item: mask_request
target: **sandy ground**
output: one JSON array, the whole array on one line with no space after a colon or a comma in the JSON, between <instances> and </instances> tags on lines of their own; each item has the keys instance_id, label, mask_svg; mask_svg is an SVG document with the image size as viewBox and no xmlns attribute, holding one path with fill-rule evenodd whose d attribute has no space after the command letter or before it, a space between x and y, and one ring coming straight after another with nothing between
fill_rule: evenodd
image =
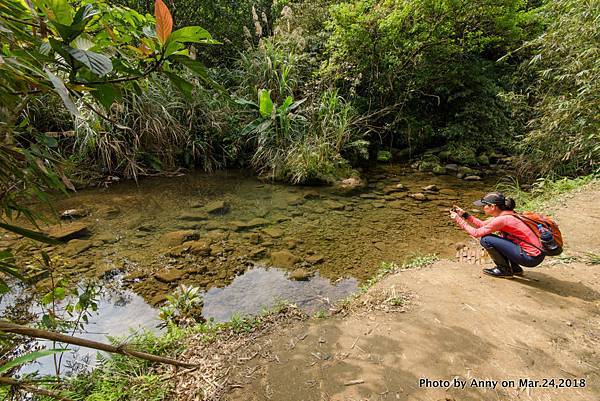
<instances>
[{"instance_id":1,"label":"sandy ground","mask_svg":"<svg viewBox=\"0 0 600 401\"><path fill-rule=\"evenodd\" d=\"M325 400L347 401L370 400L583 400L600 401L600 265L585 265L585 253L591 251L600 254L600 186L596 184L555 203L554 209L568 246L566 254L580 259L548 259L539 268L527 269L523 278L497 279L482 275L480 266L441 261L429 267L404 271L387 277L355 302L346 313L326 319L311 319L259 338L243 351L242 362L230 374L228 400L302 401ZM404 305L390 307L390 299Z\"/></svg>"}]
</instances>

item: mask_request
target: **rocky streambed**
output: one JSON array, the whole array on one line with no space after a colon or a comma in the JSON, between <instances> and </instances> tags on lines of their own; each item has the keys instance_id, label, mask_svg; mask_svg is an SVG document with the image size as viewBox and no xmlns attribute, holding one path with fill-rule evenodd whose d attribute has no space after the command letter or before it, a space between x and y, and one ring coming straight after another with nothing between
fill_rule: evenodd
<instances>
[{"instance_id":1,"label":"rocky streambed","mask_svg":"<svg viewBox=\"0 0 600 401\"><path fill-rule=\"evenodd\" d=\"M373 276L382 261L403 261L416 254L437 253L445 257L455 254L454 243L465 239L446 215L453 202L468 205L497 182L498 176L484 176L482 180L465 181L456 177L416 171L409 166L384 164L361 181L349 182L336 187L294 187L262 182L239 171L220 172L215 174L194 173L181 177L144 179L138 183L118 183L106 188L85 190L54 201L55 207L62 215L62 220L46 210L50 226L44 228L49 234L61 238L63 245L44 246L6 234L0 239L0 247L19 247L18 257L40 289L50 287L48 271L39 261L40 252L45 250L52 258L52 270L77 280L85 277L108 278L118 273L125 285L153 305L160 305L179 284L195 285L208 292L212 288L223 288L252 267L277 267L287 272L290 279L305 280L318 273L319 277L334 282L343 278L353 278L359 282Z\"/></svg>"}]
</instances>

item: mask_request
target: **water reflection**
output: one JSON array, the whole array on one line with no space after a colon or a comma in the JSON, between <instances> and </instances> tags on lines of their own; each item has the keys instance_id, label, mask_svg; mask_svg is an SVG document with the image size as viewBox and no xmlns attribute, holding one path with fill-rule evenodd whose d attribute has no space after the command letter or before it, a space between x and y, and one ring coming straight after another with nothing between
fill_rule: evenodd
<instances>
[{"instance_id":1,"label":"water reflection","mask_svg":"<svg viewBox=\"0 0 600 401\"><path fill-rule=\"evenodd\" d=\"M211 288L204 296L203 316L208 319L213 318L217 321L221 322L229 320L235 314L256 314L267 308L274 306L277 302L282 300L295 304L308 313L313 313L322 308L327 308L336 301L352 294L357 289L358 281L353 278L345 278L333 283L317 274L308 281L295 281L288 279L284 271L274 268L258 266L248 270L242 275L235 278L231 284L223 288Z\"/></svg>"}]
</instances>

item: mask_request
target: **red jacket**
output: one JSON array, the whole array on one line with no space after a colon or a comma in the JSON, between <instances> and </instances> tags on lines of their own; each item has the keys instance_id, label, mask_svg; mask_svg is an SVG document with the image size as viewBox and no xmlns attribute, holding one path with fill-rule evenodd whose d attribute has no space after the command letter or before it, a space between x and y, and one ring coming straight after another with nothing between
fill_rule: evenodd
<instances>
[{"instance_id":1,"label":"red jacket","mask_svg":"<svg viewBox=\"0 0 600 401\"><path fill-rule=\"evenodd\" d=\"M457 215L455 219L456 223L469 234L474 237L479 238L499 231L501 236L505 237L520 246L523 251L532 256L540 255L542 246L539 238L527 225L517 218L512 216L516 213L512 211L502 211L499 216L483 221L473 216L469 216L467 220Z\"/></svg>"}]
</instances>

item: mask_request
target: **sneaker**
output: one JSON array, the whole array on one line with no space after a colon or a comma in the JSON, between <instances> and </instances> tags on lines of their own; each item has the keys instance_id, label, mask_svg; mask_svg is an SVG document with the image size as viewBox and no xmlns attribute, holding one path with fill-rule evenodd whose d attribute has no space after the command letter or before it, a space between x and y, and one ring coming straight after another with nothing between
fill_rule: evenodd
<instances>
[{"instance_id":1,"label":"sneaker","mask_svg":"<svg viewBox=\"0 0 600 401\"><path fill-rule=\"evenodd\" d=\"M503 278L512 278L513 274L496 266L496 267L489 269L483 269L483 273L494 277Z\"/></svg>"},{"instance_id":2,"label":"sneaker","mask_svg":"<svg viewBox=\"0 0 600 401\"><path fill-rule=\"evenodd\" d=\"M511 265L511 267L513 275L523 276L524 272L521 266L517 265L515 266Z\"/></svg>"}]
</instances>

